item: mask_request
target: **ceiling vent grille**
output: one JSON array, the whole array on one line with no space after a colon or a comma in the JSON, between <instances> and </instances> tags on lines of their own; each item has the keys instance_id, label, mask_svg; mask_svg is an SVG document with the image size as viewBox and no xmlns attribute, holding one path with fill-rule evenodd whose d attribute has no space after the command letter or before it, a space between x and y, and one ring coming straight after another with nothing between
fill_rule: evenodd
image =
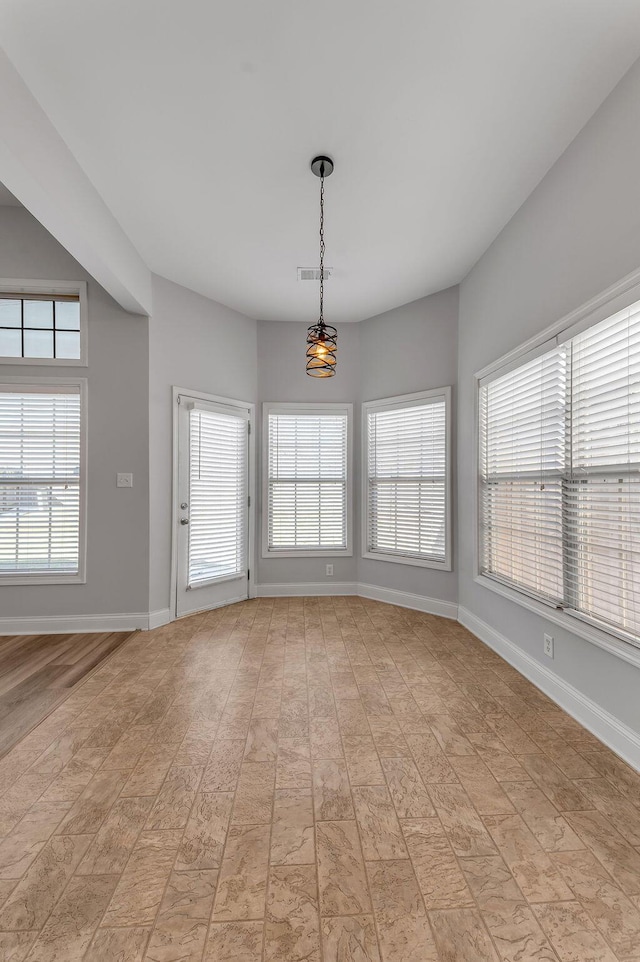
<instances>
[{"instance_id":1,"label":"ceiling vent grille","mask_svg":"<svg viewBox=\"0 0 640 962\"><path fill-rule=\"evenodd\" d=\"M298 281L320 281L320 268L306 268L298 267ZM331 275L333 269L329 267L324 267L324 280L328 279Z\"/></svg>"}]
</instances>

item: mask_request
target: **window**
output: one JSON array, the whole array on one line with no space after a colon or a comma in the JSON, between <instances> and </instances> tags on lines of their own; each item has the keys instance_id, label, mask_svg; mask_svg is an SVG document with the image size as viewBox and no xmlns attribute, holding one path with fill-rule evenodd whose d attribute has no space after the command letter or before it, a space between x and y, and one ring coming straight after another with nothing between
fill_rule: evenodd
<instances>
[{"instance_id":1,"label":"window","mask_svg":"<svg viewBox=\"0 0 640 962\"><path fill-rule=\"evenodd\" d=\"M560 336L539 355L506 372L493 374L480 385L480 572L586 620L637 642L640 638L640 302L572 336Z\"/></svg>"},{"instance_id":2,"label":"window","mask_svg":"<svg viewBox=\"0 0 640 962\"><path fill-rule=\"evenodd\" d=\"M51 381L29 384L5 380L0 385L0 584L50 583L82 581L84 576L84 423L83 418L85 382Z\"/></svg>"},{"instance_id":3,"label":"window","mask_svg":"<svg viewBox=\"0 0 640 962\"><path fill-rule=\"evenodd\" d=\"M563 592L562 510L565 463L565 440L567 353L565 347L558 347L491 382L482 388L480 409L482 438L482 569L508 582L523 587L542 599L559 602Z\"/></svg>"},{"instance_id":4,"label":"window","mask_svg":"<svg viewBox=\"0 0 640 962\"><path fill-rule=\"evenodd\" d=\"M193 406L189 412L189 475L188 588L194 588L246 572L247 566L248 482L248 412L192 401Z\"/></svg>"},{"instance_id":5,"label":"window","mask_svg":"<svg viewBox=\"0 0 640 962\"><path fill-rule=\"evenodd\" d=\"M56 362L67 365L86 364L86 285L79 282L59 283L16 281L0 281L0 360L7 363L51 364Z\"/></svg>"},{"instance_id":6,"label":"window","mask_svg":"<svg viewBox=\"0 0 640 962\"><path fill-rule=\"evenodd\" d=\"M450 525L450 387L432 391L365 403L363 407L365 442L364 538L363 553L365 557L451 570Z\"/></svg>"},{"instance_id":7,"label":"window","mask_svg":"<svg viewBox=\"0 0 640 962\"><path fill-rule=\"evenodd\" d=\"M263 555L330 555L351 553L350 528L350 437L351 405L265 405L265 469Z\"/></svg>"}]
</instances>

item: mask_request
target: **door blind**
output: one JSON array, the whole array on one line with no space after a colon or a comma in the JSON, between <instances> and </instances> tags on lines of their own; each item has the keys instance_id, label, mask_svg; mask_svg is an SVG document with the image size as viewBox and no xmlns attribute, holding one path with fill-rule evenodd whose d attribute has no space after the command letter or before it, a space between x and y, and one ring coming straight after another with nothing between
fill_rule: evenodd
<instances>
[{"instance_id":1,"label":"door blind","mask_svg":"<svg viewBox=\"0 0 640 962\"><path fill-rule=\"evenodd\" d=\"M369 410L367 418L368 450L367 549L371 552L444 562L446 557L447 500L446 431L446 401L440 397L408 406Z\"/></svg>"},{"instance_id":2,"label":"door blind","mask_svg":"<svg viewBox=\"0 0 640 962\"><path fill-rule=\"evenodd\" d=\"M268 550L323 549L346 549L347 543L347 414L270 413L268 417Z\"/></svg>"},{"instance_id":3,"label":"door blind","mask_svg":"<svg viewBox=\"0 0 640 962\"><path fill-rule=\"evenodd\" d=\"M566 555L567 603L585 616L605 622L635 635L640 635L640 308L638 304L574 337L570 343L572 359L571 408L571 471L567 482Z\"/></svg>"},{"instance_id":4,"label":"door blind","mask_svg":"<svg viewBox=\"0 0 640 962\"><path fill-rule=\"evenodd\" d=\"M81 404L79 385L66 385L58 390L49 385L17 391L13 385L0 385L0 576L78 575L80 562Z\"/></svg>"},{"instance_id":5,"label":"door blind","mask_svg":"<svg viewBox=\"0 0 640 962\"><path fill-rule=\"evenodd\" d=\"M215 411L195 408L190 411L190 453L189 474L190 500L188 586L193 588L245 573L247 569L246 549L248 513L247 470L248 444L248 417L229 415Z\"/></svg>"}]
</instances>

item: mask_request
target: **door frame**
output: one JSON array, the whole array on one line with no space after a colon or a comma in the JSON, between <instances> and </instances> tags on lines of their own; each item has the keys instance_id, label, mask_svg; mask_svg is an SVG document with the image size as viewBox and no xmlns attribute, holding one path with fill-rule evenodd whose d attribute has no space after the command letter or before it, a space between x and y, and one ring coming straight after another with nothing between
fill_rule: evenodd
<instances>
[{"instance_id":1,"label":"door frame","mask_svg":"<svg viewBox=\"0 0 640 962\"><path fill-rule=\"evenodd\" d=\"M209 394L201 391L178 387L174 385L172 389L172 497L171 526L171 568L170 601L171 622L177 619L178 546L176 534L179 510L179 477L178 456L179 406L178 397L182 395L206 402L241 408L249 411L248 480L248 491L250 500L248 519L248 538L247 555L249 575L248 582L248 598L256 597L255 545L256 523L256 436L255 403L238 399Z\"/></svg>"}]
</instances>

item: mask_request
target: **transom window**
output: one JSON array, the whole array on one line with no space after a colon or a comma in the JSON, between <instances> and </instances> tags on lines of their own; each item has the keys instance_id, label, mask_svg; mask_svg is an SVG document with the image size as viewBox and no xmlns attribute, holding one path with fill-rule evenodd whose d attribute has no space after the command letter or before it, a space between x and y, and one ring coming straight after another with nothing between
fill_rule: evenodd
<instances>
[{"instance_id":1,"label":"transom window","mask_svg":"<svg viewBox=\"0 0 640 962\"><path fill-rule=\"evenodd\" d=\"M37 364L50 363L77 364L82 363L84 356L85 326L82 295L78 290L79 285L75 285L75 290L68 293L49 290L11 290L4 286L0 287L0 360L10 364L25 361Z\"/></svg>"},{"instance_id":2,"label":"transom window","mask_svg":"<svg viewBox=\"0 0 640 962\"><path fill-rule=\"evenodd\" d=\"M265 479L263 553L267 555L330 555L350 553L350 517L349 466L351 405L265 405Z\"/></svg>"},{"instance_id":3,"label":"transom window","mask_svg":"<svg viewBox=\"0 0 640 962\"><path fill-rule=\"evenodd\" d=\"M363 553L365 557L450 570L450 484L449 419L450 387L437 390L364 403L363 407L365 440L364 477L364 538Z\"/></svg>"},{"instance_id":4,"label":"transom window","mask_svg":"<svg viewBox=\"0 0 640 962\"><path fill-rule=\"evenodd\" d=\"M572 336L561 336L513 368L490 376L480 384L480 573L638 643L640 639L640 302Z\"/></svg>"}]
</instances>

